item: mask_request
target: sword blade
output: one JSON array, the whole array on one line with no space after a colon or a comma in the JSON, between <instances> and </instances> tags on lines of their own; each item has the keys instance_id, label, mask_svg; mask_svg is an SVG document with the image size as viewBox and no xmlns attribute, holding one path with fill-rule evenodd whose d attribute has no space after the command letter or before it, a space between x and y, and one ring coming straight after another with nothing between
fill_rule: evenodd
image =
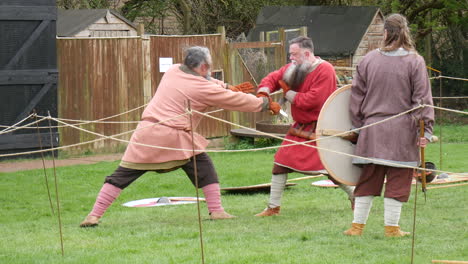
<instances>
[{"instance_id":1,"label":"sword blade","mask_svg":"<svg viewBox=\"0 0 468 264\"><path fill-rule=\"evenodd\" d=\"M288 118L288 114L282 109L281 108L279 113L283 116L287 118Z\"/></svg>"}]
</instances>

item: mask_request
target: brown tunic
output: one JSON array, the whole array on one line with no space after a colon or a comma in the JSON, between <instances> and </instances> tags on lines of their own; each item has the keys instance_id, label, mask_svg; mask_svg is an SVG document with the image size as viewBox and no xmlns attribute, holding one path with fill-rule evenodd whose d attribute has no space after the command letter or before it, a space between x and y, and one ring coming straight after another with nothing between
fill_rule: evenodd
<instances>
[{"instance_id":1,"label":"brown tunic","mask_svg":"<svg viewBox=\"0 0 468 264\"><path fill-rule=\"evenodd\" d=\"M359 64L353 82L350 103L350 114L353 126L357 128L377 122L413 108L421 104L432 105L432 95L425 63L423 58L418 54L400 49L396 52L387 53L376 50L369 52ZM434 119L434 110L430 107L425 107L386 122L361 130L357 144L355 154L360 156L407 165L414 166L419 165L419 154L417 145L418 133L418 120L423 119L425 124L425 138L431 138ZM376 161L372 161L356 158L352 163L359 164L373 163L387 165Z\"/></svg>"}]
</instances>

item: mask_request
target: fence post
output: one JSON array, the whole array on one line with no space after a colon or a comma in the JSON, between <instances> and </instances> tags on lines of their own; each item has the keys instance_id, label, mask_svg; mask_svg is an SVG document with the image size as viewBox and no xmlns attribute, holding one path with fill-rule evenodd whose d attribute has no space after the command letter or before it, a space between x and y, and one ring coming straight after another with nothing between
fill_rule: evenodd
<instances>
[{"instance_id":1,"label":"fence post","mask_svg":"<svg viewBox=\"0 0 468 264\"><path fill-rule=\"evenodd\" d=\"M308 27L304 26L300 28L299 31L301 36L307 37L307 28Z\"/></svg>"},{"instance_id":2,"label":"fence post","mask_svg":"<svg viewBox=\"0 0 468 264\"><path fill-rule=\"evenodd\" d=\"M145 103L149 102L152 97L152 83L151 68L150 45L150 38L144 35L144 24L138 24L137 33L140 38L140 42L139 40L141 51L140 55L141 57L141 82L143 90L143 102Z\"/></svg>"},{"instance_id":3,"label":"fence post","mask_svg":"<svg viewBox=\"0 0 468 264\"><path fill-rule=\"evenodd\" d=\"M286 34L284 28L279 28L278 31L278 41L282 44L276 48L275 49L275 60L276 68L279 68L286 63L287 60L286 55Z\"/></svg>"},{"instance_id":4,"label":"fence post","mask_svg":"<svg viewBox=\"0 0 468 264\"><path fill-rule=\"evenodd\" d=\"M137 35L139 36L143 36L144 34L144 25L143 23L139 23L137 26Z\"/></svg>"},{"instance_id":5,"label":"fence post","mask_svg":"<svg viewBox=\"0 0 468 264\"><path fill-rule=\"evenodd\" d=\"M232 83L232 78L231 67L229 57L229 46L227 42L226 41L226 31L224 26L218 26L217 28L217 32L221 34L220 42L220 46L222 54L222 58L224 77L223 75L224 82L231 83Z\"/></svg>"}]
</instances>

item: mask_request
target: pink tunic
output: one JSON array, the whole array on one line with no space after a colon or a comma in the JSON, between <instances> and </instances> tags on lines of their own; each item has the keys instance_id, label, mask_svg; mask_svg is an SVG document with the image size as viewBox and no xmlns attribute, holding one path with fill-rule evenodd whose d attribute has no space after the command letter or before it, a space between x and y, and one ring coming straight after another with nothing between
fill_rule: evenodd
<instances>
[{"instance_id":1,"label":"pink tunic","mask_svg":"<svg viewBox=\"0 0 468 264\"><path fill-rule=\"evenodd\" d=\"M336 75L333 66L324 60L317 68L307 75L303 83L297 88L297 93L291 106L291 111L295 124L300 123L309 123L313 121L317 121L321 108L327 99L336 89ZM324 169L316 149L300 145L296 145L289 147L281 147L277 152L275 156L275 163L281 166L290 168L297 171L304 172L318 171ZM270 87L270 93L280 89L278 81L282 79L286 69L292 64L288 64L278 70L271 73L261 81L259 87ZM308 140L287 134L285 138L299 142L303 142ZM282 146L292 144L287 141L283 141ZM313 141L310 145L317 146Z\"/></svg>"},{"instance_id":2,"label":"pink tunic","mask_svg":"<svg viewBox=\"0 0 468 264\"><path fill-rule=\"evenodd\" d=\"M224 88L218 80L208 80L201 76L185 72L180 69L181 65L176 63L164 75L153 98L142 114L142 121L138 124L137 129L133 134L130 141L154 146L192 150L192 140L190 130L190 115L181 115L187 112L187 101L190 100L192 109L202 112L209 107L218 107L228 110L251 112L258 112L262 110L263 99L250 94L235 92ZM177 160L184 160L193 156L192 151L172 150L148 147L130 143L126 150L122 160L133 163L160 163ZM195 149L204 150L208 144L207 139L195 132L194 139ZM203 116L194 113L193 118L193 127L196 128ZM166 121L161 125L153 125L161 121Z\"/></svg>"}]
</instances>

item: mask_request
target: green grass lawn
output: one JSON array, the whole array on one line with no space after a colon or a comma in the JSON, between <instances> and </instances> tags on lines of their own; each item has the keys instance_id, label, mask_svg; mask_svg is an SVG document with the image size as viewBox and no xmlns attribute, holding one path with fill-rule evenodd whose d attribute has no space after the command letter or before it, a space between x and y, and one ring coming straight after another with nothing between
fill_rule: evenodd
<instances>
[{"instance_id":1,"label":"green grass lawn","mask_svg":"<svg viewBox=\"0 0 468 264\"><path fill-rule=\"evenodd\" d=\"M102 162L97 164L57 168L65 255L61 256L57 216L51 213L42 169L12 173L0 173L0 213L0 263L201 263L199 230L196 205L188 205L146 208L128 208L120 205L125 202L138 199L166 196L195 196L195 190L181 170L165 174L148 173L124 191L104 216L99 227L86 229L78 228L79 224L91 208L105 176L113 172L119 162ZM229 213L236 215L237 219L209 222L205 203L201 207L205 263L406 263L410 263L412 238L392 239L383 237L383 198L376 198L363 237L346 237L341 233L351 225L352 215L346 195L338 189L313 187L310 182L320 179L297 181L298 185L287 189L284 196L281 216L260 219L252 216L265 208L269 194L223 195L223 205ZM414 263L431 263L432 259L468 260L468 235L467 186L428 190L426 203L419 191ZM223 187L265 183L270 181L273 156L271 152L221 153L211 153ZM467 142L443 144L443 170L459 172L468 172L467 152L468 146ZM404 206L400 224L405 231L411 231L413 222L414 188L409 203ZM431 144L426 151L427 159L439 164L439 144ZM50 186L53 192L53 170L48 168ZM290 178L303 176L299 174L291 174Z\"/></svg>"}]
</instances>

